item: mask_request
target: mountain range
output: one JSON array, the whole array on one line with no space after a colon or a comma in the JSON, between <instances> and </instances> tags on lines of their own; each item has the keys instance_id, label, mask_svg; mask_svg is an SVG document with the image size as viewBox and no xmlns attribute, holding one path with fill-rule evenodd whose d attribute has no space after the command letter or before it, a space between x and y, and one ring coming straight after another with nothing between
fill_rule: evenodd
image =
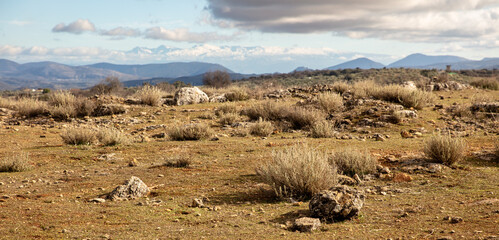
<instances>
[{"instance_id":1,"label":"mountain range","mask_svg":"<svg viewBox=\"0 0 499 240\"><path fill-rule=\"evenodd\" d=\"M115 64L103 62L89 65L73 66L52 62L37 62L21 64L5 59L0 59L0 90L6 90L17 89L26 87L33 88L87 88L100 82L108 76L118 77L127 86L133 86L140 85L146 82L155 83L163 81L173 82L180 81L194 85L201 85L203 74L210 71L219 70L228 72L234 80L255 76L255 74L243 74L237 73L219 64L200 62L176 62L156 64L131 65ZM453 70L472 69L499 69L499 58L487 58L477 61L455 56L430 56L422 54L413 54L385 66L378 62L373 61L367 58L359 58L326 68L332 70L354 68L366 69L377 68L395 68L444 69L450 64ZM150 49L136 48L132 52L139 54ZM306 67L298 67L295 71L312 70ZM170 51L165 46L163 50L159 48L154 51Z\"/></svg>"}]
</instances>

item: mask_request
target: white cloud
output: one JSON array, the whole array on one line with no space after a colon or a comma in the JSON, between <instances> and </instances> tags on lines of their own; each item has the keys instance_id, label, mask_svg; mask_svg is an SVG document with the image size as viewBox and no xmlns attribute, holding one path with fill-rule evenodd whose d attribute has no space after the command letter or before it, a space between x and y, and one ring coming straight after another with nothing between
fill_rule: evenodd
<instances>
[{"instance_id":1,"label":"white cloud","mask_svg":"<svg viewBox=\"0 0 499 240\"><path fill-rule=\"evenodd\" d=\"M53 27L52 32L66 32L76 34L80 34L87 31L91 32L95 32L96 30L94 24L87 19L79 19L67 25L63 23L57 24L57 25Z\"/></svg>"},{"instance_id":2,"label":"white cloud","mask_svg":"<svg viewBox=\"0 0 499 240\"><path fill-rule=\"evenodd\" d=\"M207 10L211 13L212 19L205 19L204 21L220 27L280 33L306 33L329 32L353 38L368 38L391 39L413 42L443 42L468 41L478 38L499 39L499 0L377 0L311 0L307 1L295 0L255 1L225 0L208 0Z\"/></svg>"},{"instance_id":3,"label":"white cloud","mask_svg":"<svg viewBox=\"0 0 499 240\"><path fill-rule=\"evenodd\" d=\"M140 36L141 34L140 30L131 28L123 27L117 27L110 30L102 30L100 33L100 35L108 36L123 37L133 37Z\"/></svg>"},{"instance_id":4,"label":"white cloud","mask_svg":"<svg viewBox=\"0 0 499 240\"><path fill-rule=\"evenodd\" d=\"M23 52L24 49L22 47L7 45L2 45L4 46L0 46L0 56L12 56L17 55Z\"/></svg>"}]
</instances>

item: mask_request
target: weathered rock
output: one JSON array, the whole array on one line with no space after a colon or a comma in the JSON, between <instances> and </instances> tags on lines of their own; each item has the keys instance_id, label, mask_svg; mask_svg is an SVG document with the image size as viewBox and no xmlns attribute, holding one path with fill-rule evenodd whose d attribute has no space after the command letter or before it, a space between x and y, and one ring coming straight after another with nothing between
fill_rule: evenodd
<instances>
[{"instance_id":1,"label":"weathered rock","mask_svg":"<svg viewBox=\"0 0 499 240\"><path fill-rule=\"evenodd\" d=\"M349 186L357 185L357 181L354 179L345 175L338 175L338 183L342 185L351 185Z\"/></svg>"},{"instance_id":2,"label":"weathered rock","mask_svg":"<svg viewBox=\"0 0 499 240\"><path fill-rule=\"evenodd\" d=\"M226 96L225 95L225 94L221 95L214 96L210 98L209 97L209 102L216 103L220 103L228 101Z\"/></svg>"},{"instance_id":3,"label":"weathered rock","mask_svg":"<svg viewBox=\"0 0 499 240\"><path fill-rule=\"evenodd\" d=\"M412 81L407 81L405 82L401 85L405 88L412 90L417 90L417 88L416 84Z\"/></svg>"},{"instance_id":4,"label":"weathered rock","mask_svg":"<svg viewBox=\"0 0 499 240\"><path fill-rule=\"evenodd\" d=\"M133 176L128 180L124 182L124 184L119 186L112 191L108 196L109 199L114 200L120 200L140 198L141 197L148 194L150 190L144 182L137 177Z\"/></svg>"},{"instance_id":5,"label":"weathered rock","mask_svg":"<svg viewBox=\"0 0 499 240\"><path fill-rule=\"evenodd\" d=\"M292 230L303 232L311 232L317 229L321 226L321 223L319 219L315 218L305 217L301 217L303 218L296 219L292 226Z\"/></svg>"},{"instance_id":6,"label":"weathered rock","mask_svg":"<svg viewBox=\"0 0 499 240\"><path fill-rule=\"evenodd\" d=\"M409 175L405 173L396 173L393 177L393 181L396 182L408 182L412 181L412 177Z\"/></svg>"},{"instance_id":7,"label":"weathered rock","mask_svg":"<svg viewBox=\"0 0 499 240\"><path fill-rule=\"evenodd\" d=\"M192 202L191 207L201 208L205 207L203 200L198 198L194 198Z\"/></svg>"},{"instance_id":8,"label":"weathered rock","mask_svg":"<svg viewBox=\"0 0 499 240\"><path fill-rule=\"evenodd\" d=\"M195 104L199 103L208 102L209 100L208 95L199 89L200 88L194 87L185 87L178 90L175 94L174 100L176 104L176 105L180 106L181 105Z\"/></svg>"},{"instance_id":9,"label":"weathered rock","mask_svg":"<svg viewBox=\"0 0 499 240\"><path fill-rule=\"evenodd\" d=\"M351 218L357 215L363 206L365 198L364 194L358 190L352 189L346 186L339 186L331 188L330 190L325 190L313 196L309 204L309 208L311 212L311 216L330 222L346 220Z\"/></svg>"},{"instance_id":10,"label":"weathered rock","mask_svg":"<svg viewBox=\"0 0 499 240\"><path fill-rule=\"evenodd\" d=\"M106 200L102 198L92 198L94 199L90 199L89 202L102 203L104 203Z\"/></svg>"},{"instance_id":11,"label":"weathered rock","mask_svg":"<svg viewBox=\"0 0 499 240\"><path fill-rule=\"evenodd\" d=\"M413 138L414 136L410 133L408 131L402 130L400 134L401 134L402 138Z\"/></svg>"},{"instance_id":12,"label":"weathered rock","mask_svg":"<svg viewBox=\"0 0 499 240\"><path fill-rule=\"evenodd\" d=\"M400 110L402 111L397 111L396 113L401 116L403 117L410 118L417 118L418 115L417 115L416 111L412 110Z\"/></svg>"}]
</instances>

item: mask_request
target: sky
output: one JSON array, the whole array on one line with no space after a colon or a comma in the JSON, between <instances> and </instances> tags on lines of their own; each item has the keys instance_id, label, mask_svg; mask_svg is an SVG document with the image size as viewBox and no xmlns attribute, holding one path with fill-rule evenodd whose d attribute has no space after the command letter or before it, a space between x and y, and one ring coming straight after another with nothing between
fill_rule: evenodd
<instances>
[{"instance_id":1,"label":"sky","mask_svg":"<svg viewBox=\"0 0 499 240\"><path fill-rule=\"evenodd\" d=\"M221 64L234 71L244 73L288 72L300 66L321 69L360 57L366 57L384 64L388 64L413 53L422 53L430 55L455 55L478 61L486 57L499 57L499 0L306 0L248 0L244 1L238 0L97 0L74 1L62 0L0 0L0 57L21 63L40 61L53 61L70 65L82 65L103 62L122 64L136 64L199 61Z\"/></svg>"}]
</instances>

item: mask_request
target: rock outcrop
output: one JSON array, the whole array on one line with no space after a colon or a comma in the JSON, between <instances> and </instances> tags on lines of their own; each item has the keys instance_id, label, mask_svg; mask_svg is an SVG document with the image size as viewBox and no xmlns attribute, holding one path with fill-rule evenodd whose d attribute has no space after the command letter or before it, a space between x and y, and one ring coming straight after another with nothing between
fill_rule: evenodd
<instances>
[{"instance_id":1,"label":"rock outcrop","mask_svg":"<svg viewBox=\"0 0 499 240\"><path fill-rule=\"evenodd\" d=\"M143 196L149 194L150 190L144 182L140 179L138 177L132 176L129 180L125 181L124 184L117 187L108 195L108 199L115 200L125 200L139 198Z\"/></svg>"},{"instance_id":2,"label":"rock outcrop","mask_svg":"<svg viewBox=\"0 0 499 240\"><path fill-rule=\"evenodd\" d=\"M208 102L209 98L206 93L205 93L198 88L196 87L185 87L178 90L175 94L174 99L174 103L179 106L182 105L194 104Z\"/></svg>"},{"instance_id":3,"label":"rock outcrop","mask_svg":"<svg viewBox=\"0 0 499 240\"><path fill-rule=\"evenodd\" d=\"M364 194L355 189L343 186L332 187L330 190L325 190L313 196L309 204L309 207L312 217L321 219L327 222L332 222L350 219L358 214L364 203L365 198Z\"/></svg>"}]
</instances>

